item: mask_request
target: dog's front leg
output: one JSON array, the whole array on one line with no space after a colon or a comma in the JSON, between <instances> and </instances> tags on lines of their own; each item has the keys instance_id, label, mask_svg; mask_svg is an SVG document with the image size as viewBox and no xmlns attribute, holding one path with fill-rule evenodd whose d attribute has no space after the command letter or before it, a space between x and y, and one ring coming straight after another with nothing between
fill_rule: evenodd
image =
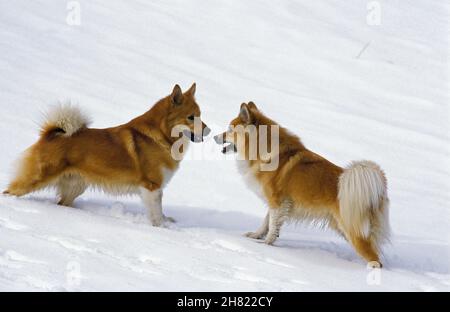
<instances>
[{"instance_id":1,"label":"dog's front leg","mask_svg":"<svg viewBox=\"0 0 450 312\"><path fill-rule=\"evenodd\" d=\"M265 236L266 236L269 230L269 224L270 212L267 212L267 213L261 226L254 232L249 232L244 235L246 236L255 239L261 239Z\"/></svg>"},{"instance_id":2,"label":"dog's front leg","mask_svg":"<svg viewBox=\"0 0 450 312\"><path fill-rule=\"evenodd\" d=\"M279 236L279 234L281 227L286 219L288 215L288 209L284 208L270 208L269 211L269 229L265 240L265 244L272 245Z\"/></svg>"},{"instance_id":3,"label":"dog's front leg","mask_svg":"<svg viewBox=\"0 0 450 312\"><path fill-rule=\"evenodd\" d=\"M142 187L140 190L141 194L141 198L144 203L148 209L149 217L150 221L153 226L159 226L163 225L164 221L164 216L162 212L162 195L163 193L161 189L150 190Z\"/></svg>"}]
</instances>

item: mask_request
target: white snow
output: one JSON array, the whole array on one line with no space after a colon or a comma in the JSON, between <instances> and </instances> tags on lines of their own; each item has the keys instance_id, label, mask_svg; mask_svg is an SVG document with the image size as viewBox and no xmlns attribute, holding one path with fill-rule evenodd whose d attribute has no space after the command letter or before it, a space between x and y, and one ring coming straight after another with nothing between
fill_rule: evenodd
<instances>
[{"instance_id":1,"label":"white snow","mask_svg":"<svg viewBox=\"0 0 450 312\"><path fill-rule=\"evenodd\" d=\"M218 133L238 112L240 102L252 100L267 114L300 136L309 148L341 166L358 159L372 159L387 172L391 202L392 244L385 249L385 267L380 271L370 271L347 243L333 233L300 225L284 227L274 248L241 236L260 225L265 214L264 202L246 188L233 160L219 160L220 148L209 138L204 144L192 146L191 152L204 152L211 160L186 160L166 188L163 203L165 213L179 221L169 228L154 228L149 225L144 208L138 198L108 196L94 192L86 193L76 201L76 209L57 206L54 192L41 192L18 199L0 195L0 290L75 291L125 290L176 291L307 291L339 290L372 291L450 291L450 174L449 71L450 5L444 1L380 1L380 25L367 25L367 1L178 0L120 1L81 0L81 26L67 25L67 1L36 0L0 1L0 188L4 190L13 171L13 163L22 151L36 140L41 113L58 100L70 99L88 113L95 128L120 124L146 111L159 98L169 93L175 82L187 89L195 80L204 120Z\"/></svg>"}]
</instances>

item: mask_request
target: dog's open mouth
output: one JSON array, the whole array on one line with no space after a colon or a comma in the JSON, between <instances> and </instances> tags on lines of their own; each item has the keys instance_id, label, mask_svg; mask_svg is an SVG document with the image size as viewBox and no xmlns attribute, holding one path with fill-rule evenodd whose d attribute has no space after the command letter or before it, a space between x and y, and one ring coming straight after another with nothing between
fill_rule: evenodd
<instances>
[{"instance_id":1,"label":"dog's open mouth","mask_svg":"<svg viewBox=\"0 0 450 312\"><path fill-rule=\"evenodd\" d=\"M237 152L237 149L235 144L230 142L224 142L224 146L222 150L222 153L226 154L230 153L234 153Z\"/></svg>"},{"instance_id":2,"label":"dog's open mouth","mask_svg":"<svg viewBox=\"0 0 450 312\"><path fill-rule=\"evenodd\" d=\"M222 153L226 154L230 153L237 152L237 149L235 144L231 142L225 140L224 135L225 134L221 134L214 136L214 139L217 144L222 145L223 145Z\"/></svg>"}]
</instances>

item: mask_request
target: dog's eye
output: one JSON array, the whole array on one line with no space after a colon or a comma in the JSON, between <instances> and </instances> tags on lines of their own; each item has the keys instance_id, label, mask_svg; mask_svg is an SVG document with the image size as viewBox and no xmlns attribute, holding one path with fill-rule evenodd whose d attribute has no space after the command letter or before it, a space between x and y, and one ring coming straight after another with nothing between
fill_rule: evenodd
<instances>
[{"instance_id":1,"label":"dog's eye","mask_svg":"<svg viewBox=\"0 0 450 312\"><path fill-rule=\"evenodd\" d=\"M187 117L188 120L193 121L194 121L195 116L193 115L191 115Z\"/></svg>"}]
</instances>

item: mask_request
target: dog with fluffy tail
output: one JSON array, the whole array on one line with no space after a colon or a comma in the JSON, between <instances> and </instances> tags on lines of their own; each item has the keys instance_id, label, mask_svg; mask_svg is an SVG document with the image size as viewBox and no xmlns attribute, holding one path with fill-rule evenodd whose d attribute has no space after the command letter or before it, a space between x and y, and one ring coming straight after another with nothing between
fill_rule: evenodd
<instances>
[{"instance_id":1,"label":"dog with fluffy tail","mask_svg":"<svg viewBox=\"0 0 450 312\"><path fill-rule=\"evenodd\" d=\"M175 85L171 93L158 101L143 114L124 124L104 129L90 128L88 118L76 107L69 105L63 105L56 107L50 112L41 128L41 134L37 142L27 149L18 163L17 172L4 193L15 196L20 196L49 187L56 188L60 205L71 206L76 198L82 194L89 186L114 194L139 194L149 211L149 217L153 226L162 226L175 220L164 215L162 211L163 190L178 168L189 142L201 142L210 131L206 124L201 121L201 110L195 99L196 83L183 93L179 85ZM173 157L172 147L176 142L179 146L180 157ZM183 129L180 133L171 131L178 128Z\"/></svg>"},{"instance_id":2,"label":"dog with fluffy tail","mask_svg":"<svg viewBox=\"0 0 450 312\"><path fill-rule=\"evenodd\" d=\"M238 117L231 121L229 130L214 137L218 144L225 144L222 153L235 152L239 154L238 167L250 189L254 190L269 206L268 212L261 227L254 232L248 232L247 236L256 239L264 239L267 244L272 245L279 236L280 229L285 220L308 221L332 228L343 236L368 263L372 267L381 268L380 256L382 243L388 240L389 234L387 181L384 173L378 165L371 161L355 161L345 168L341 168L306 148L299 138L263 114L253 102L242 104ZM278 149L274 148L272 135L262 136L267 131L273 131L272 127L278 129ZM262 170L263 166L276 159L278 164L273 170ZM260 147L266 141L272 152L268 155L263 153ZM252 144L250 138L256 139L259 144Z\"/></svg>"}]
</instances>

